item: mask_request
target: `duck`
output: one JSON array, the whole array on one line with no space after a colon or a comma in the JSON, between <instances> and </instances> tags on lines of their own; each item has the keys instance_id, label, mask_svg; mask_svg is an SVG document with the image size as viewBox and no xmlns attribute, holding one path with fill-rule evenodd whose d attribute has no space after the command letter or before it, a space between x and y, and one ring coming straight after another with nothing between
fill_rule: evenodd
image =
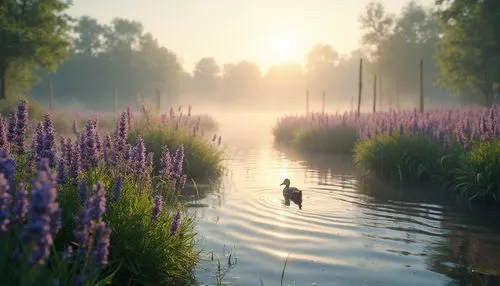
<instances>
[{"instance_id":1,"label":"duck","mask_svg":"<svg viewBox=\"0 0 500 286\"><path fill-rule=\"evenodd\" d=\"M279 186L285 185L284 189L283 190L283 196L285 200L285 204L288 205L290 204L290 200L292 201L299 206L299 209L303 208L302 207L302 191L295 187L290 187L291 181L287 178L285 178L283 182Z\"/></svg>"}]
</instances>

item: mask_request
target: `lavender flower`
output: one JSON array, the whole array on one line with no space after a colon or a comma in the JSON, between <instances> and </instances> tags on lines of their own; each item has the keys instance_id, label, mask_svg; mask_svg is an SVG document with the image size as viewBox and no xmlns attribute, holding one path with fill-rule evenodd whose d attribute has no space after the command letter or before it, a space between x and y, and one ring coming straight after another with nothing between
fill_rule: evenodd
<instances>
[{"instance_id":1,"label":"lavender flower","mask_svg":"<svg viewBox=\"0 0 500 286\"><path fill-rule=\"evenodd\" d=\"M93 188L94 192L92 203L93 211L92 215L95 220L97 221L101 219L104 214L106 210L106 191L102 182L98 182Z\"/></svg>"},{"instance_id":2,"label":"lavender flower","mask_svg":"<svg viewBox=\"0 0 500 286\"><path fill-rule=\"evenodd\" d=\"M113 199L114 201L118 201L121 195L121 193L123 186L123 182L124 178L121 176L119 177L118 177L114 185L113 192Z\"/></svg>"},{"instance_id":3,"label":"lavender flower","mask_svg":"<svg viewBox=\"0 0 500 286\"><path fill-rule=\"evenodd\" d=\"M12 206L13 217L15 221L20 222L24 221L25 218L28 211L28 195L27 191L26 191L23 183L19 183L19 186L14 198L13 207Z\"/></svg>"},{"instance_id":4,"label":"lavender flower","mask_svg":"<svg viewBox=\"0 0 500 286\"><path fill-rule=\"evenodd\" d=\"M7 231L8 226L10 222L10 214L9 210L11 202L11 197L8 191L9 189L9 184L5 177L4 177L3 173L0 173L0 233L3 233Z\"/></svg>"},{"instance_id":5,"label":"lavender flower","mask_svg":"<svg viewBox=\"0 0 500 286\"><path fill-rule=\"evenodd\" d=\"M171 223L170 230L170 235L175 235L178 230L179 226L180 226L180 222L181 218L180 213L181 212L177 211Z\"/></svg>"},{"instance_id":6,"label":"lavender flower","mask_svg":"<svg viewBox=\"0 0 500 286\"><path fill-rule=\"evenodd\" d=\"M134 158L133 156L135 163L135 171L139 174L144 174L146 170L146 154L143 137L139 136L136 141L136 145L134 148Z\"/></svg>"},{"instance_id":7,"label":"lavender flower","mask_svg":"<svg viewBox=\"0 0 500 286\"><path fill-rule=\"evenodd\" d=\"M177 148L173 162L172 172L175 177L178 178L181 176L182 176L182 172L184 156L184 147L182 144Z\"/></svg>"},{"instance_id":8,"label":"lavender flower","mask_svg":"<svg viewBox=\"0 0 500 286\"><path fill-rule=\"evenodd\" d=\"M107 227L105 221L100 221L96 227L96 239L95 248L93 251L93 261L95 265L102 266L108 264L108 260L110 241L111 229Z\"/></svg>"},{"instance_id":9,"label":"lavender flower","mask_svg":"<svg viewBox=\"0 0 500 286\"><path fill-rule=\"evenodd\" d=\"M99 161L99 153L97 149L97 145L95 123L93 120L88 120L85 127L86 130L85 135L82 139L82 161L84 169L88 169L97 166Z\"/></svg>"},{"instance_id":10,"label":"lavender flower","mask_svg":"<svg viewBox=\"0 0 500 286\"><path fill-rule=\"evenodd\" d=\"M7 133L8 141L11 143L15 143L16 134L17 122L17 114L16 109L14 109L10 112L9 116L8 129L8 135Z\"/></svg>"},{"instance_id":11,"label":"lavender flower","mask_svg":"<svg viewBox=\"0 0 500 286\"><path fill-rule=\"evenodd\" d=\"M152 211L152 219L154 220L158 220L163 210L163 203L164 205L163 199L161 195L155 195L154 200L154 205Z\"/></svg>"},{"instance_id":12,"label":"lavender flower","mask_svg":"<svg viewBox=\"0 0 500 286\"><path fill-rule=\"evenodd\" d=\"M62 258L62 259L67 262L68 262L72 259L73 255L73 248L70 246L69 245L63 253Z\"/></svg>"},{"instance_id":13,"label":"lavender flower","mask_svg":"<svg viewBox=\"0 0 500 286\"><path fill-rule=\"evenodd\" d=\"M49 179L49 175L45 172L39 172L38 177L33 183L33 187L31 193L31 204L29 210L28 222L24 229L24 238L26 242L31 242L33 246L33 249L30 260L32 264L43 264L49 255L50 253L50 249L53 243L53 235L51 232L51 226L57 224L51 221L56 218L59 211L59 208L56 199L57 194L55 189Z\"/></svg>"},{"instance_id":14,"label":"lavender flower","mask_svg":"<svg viewBox=\"0 0 500 286\"><path fill-rule=\"evenodd\" d=\"M5 149L9 147L8 136L8 130L6 122L3 118L0 118L0 149Z\"/></svg>"},{"instance_id":15,"label":"lavender flower","mask_svg":"<svg viewBox=\"0 0 500 286\"><path fill-rule=\"evenodd\" d=\"M70 164L69 175L69 176L75 180L80 176L81 172L81 160L80 153L78 149L78 145L76 144L73 149L72 152L72 156Z\"/></svg>"},{"instance_id":16,"label":"lavender flower","mask_svg":"<svg viewBox=\"0 0 500 286\"><path fill-rule=\"evenodd\" d=\"M60 158L58 161L57 168L57 183L59 184L63 184L65 183L67 178L66 177L65 166L64 159Z\"/></svg>"},{"instance_id":17,"label":"lavender flower","mask_svg":"<svg viewBox=\"0 0 500 286\"><path fill-rule=\"evenodd\" d=\"M48 163L51 168L55 167L56 163L56 152L55 131L53 126L53 122L49 114L45 114L44 117L43 127L44 135L43 149L43 153L42 157L48 158Z\"/></svg>"},{"instance_id":18,"label":"lavender flower","mask_svg":"<svg viewBox=\"0 0 500 286\"><path fill-rule=\"evenodd\" d=\"M0 173L3 173L8 182L9 186L13 186L14 184L14 174L15 162L11 157L7 151L7 149L0 149Z\"/></svg>"},{"instance_id":19,"label":"lavender flower","mask_svg":"<svg viewBox=\"0 0 500 286\"><path fill-rule=\"evenodd\" d=\"M170 154L169 150L167 146L163 146L160 160L159 173L162 179L168 180L171 178L172 166L172 158Z\"/></svg>"},{"instance_id":20,"label":"lavender flower","mask_svg":"<svg viewBox=\"0 0 500 286\"><path fill-rule=\"evenodd\" d=\"M78 184L80 197L82 203L84 203L87 201L88 197L88 184L86 180L84 179Z\"/></svg>"},{"instance_id":21,"label":"lavender flower","mask_svg":"<svg viewBox=\"0 0 500 286\"><path fill-rule=\"evenodd\" d=\"M24 154L25 152L25 139L26 133L28 126L28 104L26 100L21 100L17 108L17 123L15 133L15 143L17 144L16 149L18 154Z\"/></svg>"}]
</instances>

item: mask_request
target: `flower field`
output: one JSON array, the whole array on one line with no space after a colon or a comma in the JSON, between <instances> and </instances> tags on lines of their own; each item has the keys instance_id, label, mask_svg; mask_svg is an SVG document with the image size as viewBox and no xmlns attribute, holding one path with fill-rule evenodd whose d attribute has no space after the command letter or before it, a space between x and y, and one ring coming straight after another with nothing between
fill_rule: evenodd
<instances>
[{"instance_id":1,"label":"flower field","mask_svg":"<svg viewBox=\"0 0 500 286\"><path fill-rule=\"evenodd\" d=\"M58 137L51 116L47 113L32 132L30 128L28 101L22 100L16 108L11 111L9 117L0 119L0 270L2 281L7 285L103 285L112 282L120 285L127 284L176 285L192 280L193 271L198 256L194 248L194 219L186 214L175 198L190 177L184 172L185 154L191 151L181 143L177 146L163 145L158 155L159 163L155 165L153 152L149 152L143 137L139 134L131 144L129 136L133 123L130 112L123 112L114 134L100 134L97 119L89 119L82 130L74 129L76 138ZM217 143L206 142L213 149Z\"/></svg>"},{"instance_id":2,"label":"flower field","mask_svg":"<svg viewBox=\"0 0 500 286\"><path fill-rule=\"evenodd\" d=\"M380 112L376 114L361 114L358 118L354 113L336 114L332 115L314 114L307 116L286 116L279 119L274 130L275 141L279 144L289 145L303 151L322 153L354 153L354 161L362 170L387 180L394 180L402 184L410 183L427 184L443 188L472 200L499 201L500 197L500 128L499 107L495 105L489 108L475 106L461 109L437 109L421 113L414 110Z\"/></svg>"}]
</instances>

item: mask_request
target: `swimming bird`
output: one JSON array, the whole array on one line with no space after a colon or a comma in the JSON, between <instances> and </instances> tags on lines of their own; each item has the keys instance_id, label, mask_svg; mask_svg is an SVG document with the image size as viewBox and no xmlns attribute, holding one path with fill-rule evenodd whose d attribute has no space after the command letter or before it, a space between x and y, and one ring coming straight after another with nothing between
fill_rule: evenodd
<instances>
[{"instance_id":1,"label":"swimming bird","mask_svg":"<svg viewBox=\"0 0 500 286\"><path fill-rule=\"evenodd\" d=\"M285 200L285 205L289 205L290 200L292 201L299 206L300 210L302 207L302 191L297 188L293 187L290 187L290 181L287 177L280 185L280 186L285 185L284 189L283 190L283 196Z\"/></svg>"}]
</instances>

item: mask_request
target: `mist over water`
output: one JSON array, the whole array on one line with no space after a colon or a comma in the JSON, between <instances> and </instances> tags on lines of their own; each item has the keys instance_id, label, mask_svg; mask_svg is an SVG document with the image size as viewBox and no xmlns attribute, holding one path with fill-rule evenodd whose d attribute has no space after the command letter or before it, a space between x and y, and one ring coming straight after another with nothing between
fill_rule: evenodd
<instances>
[{"instance_id":1,"label":"mist over water","mask_svg":"<svg viewBox=\"0 0 500 286\"><path fill-rule=\"evenodd\" d=\"M356 179L350 156L317 156L309 159L287 151L279 151L273 145L272 127L282 111L271 112L219 111L213 109L209 111L220 124L219 132L223 137L223 143L227 150L227 174L219 188L202 192L201 199L191 202L199 217L197 229L201 235L199 247L219 258L223 268L227 266L229 252L237 261L223 279L230 285L260 285L260 279L267 285L279 285L285 258L290 254L285 273L284 285L454 285L452 281L480 285L481 276L470 271L479 267L500 271L500 260L491 254L500 252L500 228L497 222L454 206L450 200L423 190L395 190L385 185L364 185ZM280 184L288 176L293 185L303 190L304 198L302 211L296 205L284 206ZM209 254L204 256L196 272L200 285L214 285L217 266Z\"/></svg>"}]
</instances>

